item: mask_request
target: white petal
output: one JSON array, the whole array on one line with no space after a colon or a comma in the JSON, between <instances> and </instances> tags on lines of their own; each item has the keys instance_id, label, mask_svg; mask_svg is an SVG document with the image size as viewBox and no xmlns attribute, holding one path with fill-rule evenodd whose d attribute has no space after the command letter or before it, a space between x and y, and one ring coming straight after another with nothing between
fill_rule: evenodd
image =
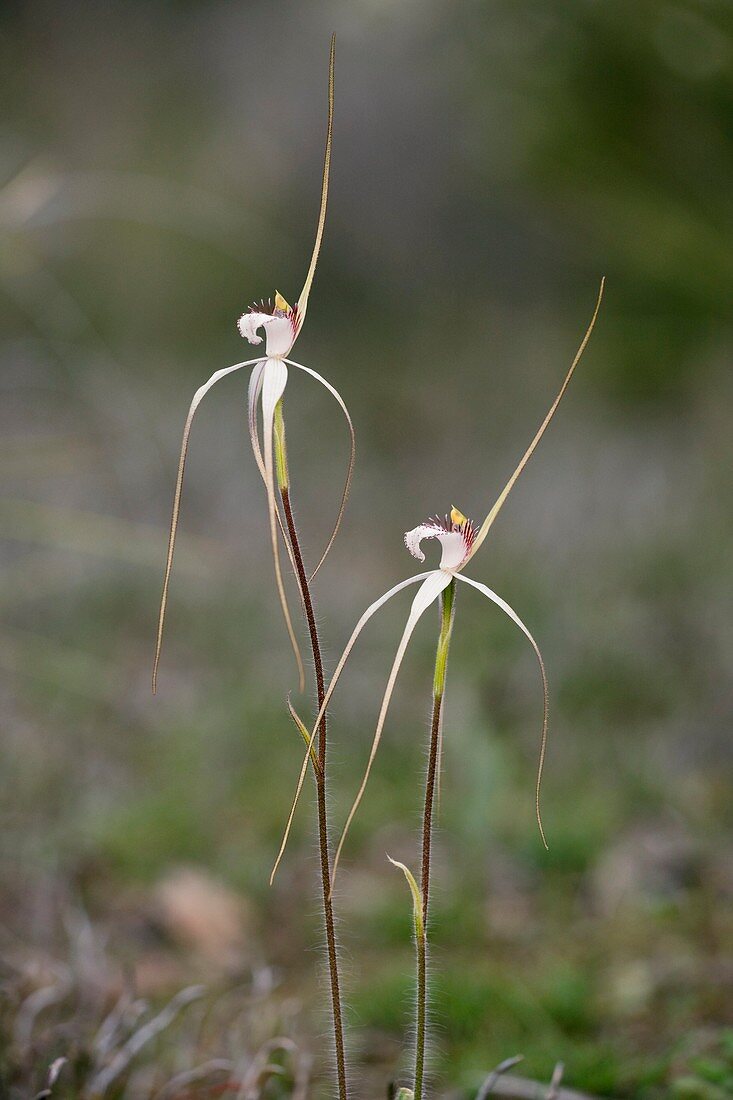
<instances>
[{"instance_id":1,"label":"white petal","mask_svg":"<svg viewBox=\"0 0 733 1100\"><path fill-rule=\"evenodd\" d=\"M286 359L285 362L309 374L324 386L333 396L340 406L347 421L350 434L350 453L348 466L338 514L332 533L317 565L308 581L312 581L323 563L336 537L341 523L349 492L353 473L355 458L355 434L353 424L347 407L338 391L322 376L310 368Z\"/></svg>"},{"instance_id":2,"label":"white petal","mask_svg":"<svg viewBox=\"0 0 733 1100\"><path fill-rule=\"evenodd\" d=\"M265 327L267 356L283 357L287 356L294 342L296 333L291 315L270 317Z\"/></svg>"},{"instance_id":3,"label":"white petal","mask_svg":"<svg viewBox=\"0 0 733 1100\"><path fill-rule=\"evenodd\" d=\"M421 542L426 539L436 538L441 544L442 550L440 568L446 570L456 570L466 559L468 551L467 543L462 533L458 531L445 531L440 525L431 523L421 525L406 533L404 537L405 544L410 553L422 562L426 559L421 547Z\"/></svg>"},{"instance_id":4,"label":"white petal","mask_svg":"<svg viewBox=\"0 0 733 1100\"><path fill-rule=\"evenodd\" d=\"M248 391L248 423L251 443L256 463L263 480L265 481L265 469L257 429L257 407L262 388L263 381L264 361L261 361L253 370L250 377Z\"/></svg>"},{"instance_id":5,"label":"white petal","mask_svg":"<svg viewBox=\"0 0 733 1100\"><path fill-rule=\"evenodd\" d=\"M442 533L438 538L442 546L442 554L440 568L444 570L456 570L465 560L469 551L463 533L457 532Z\"/></svg>"},{"instance_id":6,"label":"white petal","mask_svg":"<svg viewBox=\"0 0 733 1100\"><path fill-rule=\"evenodd\" d=\"M287 355L294 341L295 331L292 316L249 311L240 317L237 323L240 334L251 343L256 345L262 343L262 337L258 335L258 330L262 328L265 332L267 355L271 357L283 357Z\"/></svg>"},{"instance_id":7,"label":"white petal","mask_svg":"<svg viewBox=\"0 0 733 1100\"><path fill-rule=\"evenodd\" d=\"M184 427L174 497L158 623L152 680L153 695L157 690L157 678L162 644L170 578L172 569L179 516L182 490L189 440L193 420L198 407L206 394L217 382L227 375L243 368L262 363L259 358L218 370L196 392L192 400Z\"/></svg>"},{"instance_id":8,"label":"white petal","mask_svg":"<svg viewBox=\"0 0 733 1100\"><path fill-rule=\"evenodd\" d=\"M239 318L237 325L241 336L246 339L252 344L257 345L262 343L262 337L257 334L257 329L264 326L270 319L270 315L267 314L248 311Z\"/></svg>"},{"instance_id":9,"label":"white petal","mask_svg":"<svg viewBox=\"0 0 733 1100\"><path fill-rule=\"evenodd\" d=\"M368 762L362 782L345 824L337 849L333 864L332 877L332 887L334 881L342 849L349 829L364 793L379 744L396 680L408 643L417 623L426 610L452 581L452 575L439 570L429 574L416 594L390 673L382 702Z\"/></svg>"},{"instance_id":10,"label":"white petal","mask_svg":"<svg viewBox=\"0 0 733 1100\"><path fill-rule=\"evenodd\" d=\"M262 389L265 360L256 365L251 374L248 390L248 421L251 444L257 466L264 484L267 485L267 479L258 432L257 419L257 406ZM277 507L276 516L282 537L294 574L297 580L298 573L291 545L286 533L284 522Z\"/></svg>"},{"instance_id":11,"label":"white petal","mask_svg":"<svg viewBox=\"0 0 733 1100\"><path fill-rule=\"evenodd\" d=\"M505 613L520 629L528 639L534 651L538 661L542 681L543 695L543 716L541 742L535 797L537 822L543 843L548 848L541 817L540 806L540 790L546 750L548 725L549 695L547 677L544 663L540 649L532 634L511 606L486 585L471 579L462 574L457 574L457 578L475 588L502 609Z\"/></svg>"},{"instance_id":12,"label":"white petal","mask_svg":"<svg viewBox=\"0 0 733 1100\"><path fill-rule=\"evenodd\" d=\"M426 572L407 579L394 586L368 607L357 623L333 673L321 707L316 718L305 755L281 845L270 878L271 885L283 856L307 770L310 751L314 743L319 726L328 706L341 674L347 662L356 641L367 622L389 599L405 588L432 575Z\"/></svg>"},{"instance_id":13,"label":"white petal","mask_svg":"<svg viewBox=\"0 0 733 1100\"><path fill-rule=\"evenodd\" d=\"M288 371L281 359L268 359L264 367L262 396L265 479L273 556L277 589L288 633L297 663L301 693L304 689L305 678L302 659L291 618L280 565L277 531L277 510L274 487L273 438L273 425L275 408L283 393L287 382Z\"/></svg>"},{"instance_id":14,"label":"white petal","mask_svg":"<svg viewBox=\"0 0 733 1100\"><path fill-rule=\"evenodd\" d=\"M421 548L421 543L423 539L434 538L443 530L436 524L422 524L415 528L405 534L404 539L405 545L410 553L420 562L425 562L425 555Z\"/></svg>"}]
</instances>

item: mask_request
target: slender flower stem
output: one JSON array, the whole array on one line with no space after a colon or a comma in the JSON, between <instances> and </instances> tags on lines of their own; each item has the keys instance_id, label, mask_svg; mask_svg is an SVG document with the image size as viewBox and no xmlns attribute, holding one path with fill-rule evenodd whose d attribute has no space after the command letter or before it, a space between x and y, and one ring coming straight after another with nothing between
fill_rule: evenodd
<instances>
[{"instance_id":1,"label":"slender flower stem","mask_svg":"<svg viewBox=\"0 0 733 1100\"><path fill-rule=\"evenodd\" d=\"M415 1100L422 1100L423 1092L428 997L427 986L427 940L433 815L440 750L442 713L446 674L455 608L456 581L452 581L441 595L441 623L435 662L430 746L426 779L422 839L421 881L422 915L422 936L418 935L416 939L417 965L417 1008L414 1095Z\"/></svg>"},{"instance_id":2,"label":"slender flower stem","mask_svg":"<svg viewBox=\"0 0 733 1100\"><path fill-rule=\"evenodd\" d=\"M331 893L331 863L328 824L326 779L327 743L327 718L325 712L319 726L317 756L319 768L314 770L317 798L318 837L323 905L331 996L339 1100L347 1100L346 1065L338 961L338 953ZM275 409L274 434L276 474L301 593L304 611L308 627L314 665L318 705L320 710L325 697L324 671L319 638L311 593L291 504L284 421L281 400Z\"/></svg>"}]
</instances>

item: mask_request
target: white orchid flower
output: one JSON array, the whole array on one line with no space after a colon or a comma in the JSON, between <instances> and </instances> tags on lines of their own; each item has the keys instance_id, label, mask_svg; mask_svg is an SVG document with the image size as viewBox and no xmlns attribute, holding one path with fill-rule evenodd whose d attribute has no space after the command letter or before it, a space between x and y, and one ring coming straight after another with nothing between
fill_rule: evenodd
<instances>
[{"instance_id":1,"label":"white orchid flower","mask_svg":"<svg viewBox=\"0 0 733 1100\"><path fill-rule=\"evenodd\" d=\"M336 667L309 740L312 745L317 729L356 641L368 620L395 595L411 585L419 583L386 685L364 777L347 819L334 860L332 880L335 874L345 839L364 793L379 745L398 673L411 637L424 612L440 598L442 592L455 580L467 585L479 592L503 611L526 636L538 660L543 692L543 715L536 792L536 815L542 839L546 845L540 810L540 788L546 748L548 717L548 687L544 662L538 645L529 629L510 605L487 585L463 575L463 571L485 539L502 506L533 453L556 411L591 336L600 306L604 285L602 280L591 321L559 391L537 432L480 528L476 529L471 521L455 508L443 519L433 518L409 531L404 536L405 545L411 554L421 562L425 560L422 543L433 538L441 545L441 558L438 568L412 576L394 586L368 607L357 623ZM282 843L273 871L273 877L283 854L310 758L306 754Z\"/></svg>"},{"instance_id":2,"label":"white orchid flower","mask_svg":"<svg viewBox=\"0 0 733 1100\"><path fill-rule=\"evenodd\" d=\"M276 409L283 396L288 378L288 366L313 377L335 398L345 416L350 434L350 453L346 477L336 521L324 551L312 575L316 574L332 545L340 525L349 491L354 464L355 444L353 425L347 408L340 394L329 382L313 369L288 358L305 320L309 296L321 247L326 215L330 172L333 122L335 37L332 37L329 64L328 101L328 118L320 205L315 242L303 289L292 308L277 290L273 300L252 305L239 319L238 328L242 337L255 346L265 343L263 356L218 370L195 392L184 427L174 498L158 625L153 674L153 693L157 688L157 678L178 523L184 474L192 422L202 399L215 384L228 375L251 367L248 394L248 422L253 453L266 490L270 530L277 588L291 644L297 661L301 692L304 685L303 665L291 618L281 570L278 541L278 526L293 566L292 552L275 498L273 443L273 428ZM262 444L258 433L258 412L262 410Z\"/></svg>"}]
</instances>

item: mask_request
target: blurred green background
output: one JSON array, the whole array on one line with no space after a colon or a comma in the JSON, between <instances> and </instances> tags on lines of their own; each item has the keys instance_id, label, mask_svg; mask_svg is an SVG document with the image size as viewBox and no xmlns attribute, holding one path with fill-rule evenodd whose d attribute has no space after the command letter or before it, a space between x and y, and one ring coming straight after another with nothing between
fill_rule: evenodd
<instances>
[{"instance_id":1,"label":"blurred green background","mask_svg":"<svg viewBox=\"0 0 733 1100\"><path fill-rule=\"evenodd\" d=\"M52 1057L69 1056L57 1093L85 1096L106 1015L123 1005L129 1034L140 996L155 1006L199 979L207 994L134 1059L107 1094L144 1097L206 1059L244 1060L279 1031L296 1041L315 1096L329 1093L312 818L306 805L275 887L266 885L302 755L284 703L296 680L272 582L264 501L245 430L245 375L228 378L207 397L194 427L159 696L149 696L150 661L180 431L193 390L215 370L250 355L234 325L248 303L278 290L296 299L313 242L322 156L328 35L338 34L332 192L324 248L297 356L340 389L357 425L357 471L345 525L315 588L331 668L364 605L416 568L402 546L402 532L452 504L481 520L547 409L587 324L602 273L608 290L596 333L561 410L471 570L516 607L541 644L548 666L553 704L543 807L551 851L542 850L532 811L541 699L531 650L498 611L461 589L449 675L444 778L434 891L434 1072L439 1095L470 1096L498 1060L522 1052L525 1076L546 1080L561 1059L567 1084L604 1096L706 1100L733 1094L733 863L731 859L731 299L733 291L733 10L729 2L546 0L304 3L32 1L4 4L0 21L3 93L0 129L0 468L2 735L0 1093L21 1097L40 1087ZM379 1096L408 1069L412 963L408 894L384 852L415 865L436 622L424 619L400 679L377 768L348 847L338 892L357 1096ZM286 401L295 503L310 560L316 560L335 514L348 444L336 405L306 378L292 378ZM361 771L408 598L402 597L370 626L332 707L333 820L343 822Z\"/></svg>"}]
</instances>

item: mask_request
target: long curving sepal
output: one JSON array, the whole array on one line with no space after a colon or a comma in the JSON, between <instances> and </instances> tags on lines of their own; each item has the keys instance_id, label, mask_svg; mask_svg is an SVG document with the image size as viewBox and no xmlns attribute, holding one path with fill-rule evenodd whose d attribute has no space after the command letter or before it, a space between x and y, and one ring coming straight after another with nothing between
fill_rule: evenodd
<instances>
[{"instance_id":1,"label":"long curving sepal","mask_svg":"<svg viewBox=\"0 0 733 1100\"><path fill-rule=\"evenodd\" d=\"M263 384L264 361L254 368L250 378L248 394L248 424L251 444L257 467L265 487L267 486L267 477L258 433L257 410ZM298 572L293 552L279 508L276 508L276 516L281 535L296 579L298 579ZM301 591L301 600L303 596Z\"/></svg>"},{"instance_id":2,"label":"long curving sepal","mask_svg":"<svg viewBox=\"0 0 733 1100\"><path fill-rule=\"evenodd\" d=\"M383 729L398 673L410 639L418 622L426 610L452 581L452 574L438 570L429 574L416 594L396 653L383 698L367 765L360 787L346 821L334 858L331 880L332 890L340 857L349 829L363 797L380 742Z\"/></svg>"},{"instance_id":3,"label":"long curving sepal","mask_svg":"<svg viewBox=\"0 0 733 1100\"><path fill-rule=\"evenodd\" d=\"M297 333L301 329L307 309L308 300L319 256L324 229L327 209L330 174L333 127L334 95L335 34L332 34L330 46L328 87L328 117L320 204L315 241L310 263L303 288L296 304L297 314Z\"/></svg>"},{"instance_id":4,"label":"long curving sepal","mask_svg":"<svg viewBox=\"0 0 733 1100\"><path fill-rule=\"evenodd\" d=\"M192 423L197 410L206 393L220 380L227 375L249 366L258 366L263 360L255 359L218 370L196 392L192 400L184 427L175 488L165 568L158 621L152 679L152 692L156 695L158 674L163 637L169 587L175 548L184 475Z\"/></svg>"},{"instance_id":5,"label":"long curving sepal","mask_svg":"<svg viewBox=\"0 0 733 1100\"><path fill-rule=\"evenodd\" d=\"M543 714L540 753L535 792L535 806L537 822L542 840L546 850L548 846L542 821L540 803L541 784L546 753L549 709L549 694L547 677L544 661L539 647L532 634L511 606L487 586L458 573L458 579L479 591L500 608L520 629L530 642L538 661L541 676L543 692Z\"/></svg>"},{"instance_id":6,"label":"long curving sepal","mask_svg":"<svg viewBox=\"0 0 733 1100\"><path fill-rule=\"evenodd\" d=\"M342 672L348 660L354 645L367 622L390 598L410 585L427 578L431 574L423 573L407 579L394 586L368 607L357 623L335 669L311 732L291 807L280 848L271 873L270 884L272 883L285 851L295 813L304 782L309 760L309 754L313 746L320 725Z\"/></svg>"},{"instance_id":7,"label":"long curving sepal","mask_svg":"<svg viewBox=\"0 0 733 1100\"><path fill-rule=\"evenodd\" d=\"M595 325L604 292L605 276L601 281L594 311L589 325L559 391L548 412L521 460L479 529L466 562L474 555L486 537L489 530L515 484L535 450L555 413L589 341Z\"/></svg>"},{"instance_id":8,"label":"long curving sepal","mask_svg":"<svg viewBox=\"0 0 733 1100\"><path fill-rule=\"evenodd\" d=\"M281 359L268 359L265 365L262 392L263 437L265 476L270 532L277 589L289 637L298 669L300 692L304 690L305 683L304 668L288 605L280 564L277 522L277 510L274 486L273 436L275 407L282 396L287 382L287 368Z\"/></svg>"},{"instance_id":9,"label":"long curving sepal","mask_svg":"<svg viewBox=\"0 0 733 1100\"><path fill-rule=\"evenodd\" d=\"M301 364L295 363L290 360L284 360L288 364L301 370L313 377L327 389L338 403L346 419L350 435L350 454L345 481L338 513L334 527L319 561L309 578L309 582L314 579L331 548L340 528L351 485L355 461L355 433L352 420L346 404L338 391L322 376L312 369Z\"/></svg>"}]
</instances>

